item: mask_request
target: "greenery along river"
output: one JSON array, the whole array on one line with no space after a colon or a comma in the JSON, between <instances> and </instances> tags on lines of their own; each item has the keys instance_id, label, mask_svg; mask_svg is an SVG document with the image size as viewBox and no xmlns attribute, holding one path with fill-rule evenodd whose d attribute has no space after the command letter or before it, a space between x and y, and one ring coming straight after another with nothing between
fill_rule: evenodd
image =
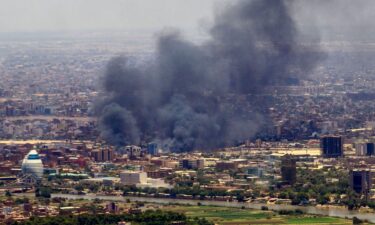
<instances>
[{"instance_id":1,"label":"greenery along river","mask_svg":"<svg viewBox=\"0 0 375 225\"><path fill-rule=\"evenodd\" d=\"M356 217L362 220L366 220L370 222L375 223L375 213L366 213L360 212L356 210L349 210L345 208L326 207L322 208L313 206L304 206L282 205L276 205L262 204L234 202L212 201L202 200L204 201L194 200L177 199L165 198L156 198L121 196L104 196L91 194L85 195L56 194L52 194L52 197L58 197L70 199L83 199L92 200L97 199L109 201L125 201L128 199L132 201L137 201L153 203L162 204L178 204L197 205L198 202L203 205L210 206L233 207L238 208L260 209L264 206L266 206L271 210L279 211L284 210L294 210L298 209L303 211L304 213L318 215L334 217L347 218L351 218Z\"/></svg>"}]
</instances>

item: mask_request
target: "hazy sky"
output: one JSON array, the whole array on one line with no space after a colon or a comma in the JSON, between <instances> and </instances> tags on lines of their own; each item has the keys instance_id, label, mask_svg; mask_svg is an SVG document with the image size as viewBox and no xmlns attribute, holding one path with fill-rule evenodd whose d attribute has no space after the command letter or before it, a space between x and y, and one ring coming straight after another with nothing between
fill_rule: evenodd
<instances>
[{"instance_id":1,"label":"hazy sky","mask_svg":"<svg viewBox=\"0 0 375 225\"><path fill-rule=\"evenodd\" d=\"M211 17L215 0L0 0L1 5L0 10L0 32L17 31L35 31L58 30L101 29L158 29L166 26L186 28L194 28L201 24L203 19L205 20Z\"/></svg>"},{"instance_id":2,"label":"hazy sky","mask_svg":"<svg viewBox=\"0 0 375 225\"><path fill-rule=\"evenodd\" d=\"M177 27L183 30L198 30L208 24L209 25L215 10L226 2L232 2L236 0L0 0L0 32L25 31L50 31L73 30L93 30L114 29L118 30L141 29L159 30L165 27ZM375 0L295 0L293 15L299 25L310 31L321 33L323 37L341 34L345 36L357 35L369 35L375 37Z\"/></svg>"}]
</instances>

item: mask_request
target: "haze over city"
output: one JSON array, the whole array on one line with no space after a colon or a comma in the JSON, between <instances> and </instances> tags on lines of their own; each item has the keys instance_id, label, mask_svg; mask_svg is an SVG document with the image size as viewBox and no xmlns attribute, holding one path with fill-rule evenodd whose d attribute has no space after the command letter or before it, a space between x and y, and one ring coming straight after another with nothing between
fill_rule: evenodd
<instances>
[{"instance_id":1,"label":"haze over city","mask_svg":"<svg viewBox=\"0 0 375 225\"><path fill-rule=\"evenodd\" d=\"M0 12L0 224L109 224L113 225L146 224L226 225L234 224L375 224L375 25L375 1L369 0L148 0L1 0Z\"/></svg>"}]
</instances>

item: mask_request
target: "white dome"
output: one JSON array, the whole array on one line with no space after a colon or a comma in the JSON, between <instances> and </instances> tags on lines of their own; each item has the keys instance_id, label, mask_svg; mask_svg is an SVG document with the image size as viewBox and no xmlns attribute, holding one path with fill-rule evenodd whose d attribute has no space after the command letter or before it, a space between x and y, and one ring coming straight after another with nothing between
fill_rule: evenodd
<instances>
[{"instance_id":1,"label":"white dome","mask_svg":"<svg viewBox=\"0 0 375 225\"><path fill-rule=\"evenodd\" d=\"M39 155L36 150L31 150L25 157L23 160L22 165L22 172L25 174L30 174L34 175L39 178L41 178L43 175L44 170L42 162Z\"/></svg>"}]
</instances>

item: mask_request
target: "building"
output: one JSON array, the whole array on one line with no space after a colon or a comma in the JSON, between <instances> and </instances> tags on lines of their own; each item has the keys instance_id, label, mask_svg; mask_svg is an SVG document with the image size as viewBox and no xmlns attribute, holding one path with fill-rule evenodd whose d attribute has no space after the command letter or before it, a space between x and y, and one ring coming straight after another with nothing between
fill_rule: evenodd
<instances>
[{"instance_id":1,"label":"building","mask_svg":"<svg viewBox=\"0 0 375 225\"><path fill-rule=\"evenodd\" d=\"M367 150L366 153L367 156L372 156L375 154L374 150L375 152L375 148L374 143L366 143Z\"/></svg>"},{"instance_id":2,"label":"building","mask_svg":"<svg viewBox=\"0 0 375 225\"><path fill-rule=\"evenodd\" d=\"M326 158L335 158L343 156L343 142L342 137L338 136L326 136L321 138L321 144L322 156Z\"/></svg>"},{"instance_id":3,"label":"building","mask_svg":"<svg viewBox=\"0 0 375 225\"><path fill-rule=\"evenodd\" d=\"M158 155L158 147L156 143L149 143L147 147L147 150L148 154L152 155L153 156Z\"/></svg>"},{"instance_id":4,"label":"building","mask_svg":"<svg viewBox=\"0 0 375 225\"><path fill-rule=\"evenodd\" d=\"M115 177L98 177L96 178L81 179L80 182L80 183L85 184L96 184L103 185L105 187L110 187L114 186L115 183L119 183L120 181L120 179Z\"/></svg>"},{"instance_id":5,"label":"building","mask_svg":"<svg viewBox=\"0 0 375 225\"><path fill-rule=\"evenodd\" d=\"M366 143L356 143L354 144L355 148L356 154L358 156L363 156L367 154L367 147Z\"/></svg>"},{"instance_id":6,"label":"building","mask_svg":"<svg viewBox=\"0 0 375 225\"><path fill-rule=\"evenodd\" d=\"M355 145L356 155L359 156L373 156L375 154L375 150L374 143L356 143Z\"/></svg>"},{"instance_id":7,"label":"building","mask_svg":"<svg viewBox=\"0 0 375 225\"><path fill-rule=\"evenodd\" d=\"M204 167L204 159L183 159L179 161L179 167L183 169L203 169Z\"/></svg>"},{"instance_id":8,"label":"building","mask_svg":"<svg viewBox=\"0 0 375 225\"><path fill-rule=\"evenodd\" d=\"M354 169L350 171L350 180L349 180L351 188L357 193L367 194L366 195L366 197L372 188L373 182L373 180L372 171L368 169Z\"/></svg>"},{"instance_id":9,"label":"building","mask_svg":"<svg viewBox=\"0 0 375 225\"><path fill-rule=\"evenodd\" d=\"M227 170L237 170L238 168L238 164L232 161L220 161L216 163L216 169L220 171Z\"/></svg>"},{"instance_id":10,"label":"building","mask_svg":"<svg viewBox=\"0 0 375 225\"><path fill-rule=\"evenodd\" d=\"M28 215L32 212L33 208L33 205L30 203L24 203L23 206L23 210L26 215Z\"/></svg>"},{"instance_id":11,"label":"building","mask_svg":"<svg viewBox=\"0 0 375 225\"><path fill-rule=\"evenodd\" d=\"M25 157L22 162L22 173L25 175L32 175L38 178L40 178L43 176L44 170L42 161L37 151L35 150L31 150Z\"/></svg>"},{"instance_id":12,"label":"building","mask_svg":"<svg viewBox=\"0 0 375 225\"><path fill-rule=\"evenodd\" d=\"M147 171L147 176L151 178L164 178L173 172L173 170L169 168L159 168L161 169L151 171Z\"/></svg>"},{"instance_id":13,"label":"building","mask_svg":"<svg viewBox=\"0 0 375 225\"><path fill-rule=\"evenodd\" d=\"M119 208L115 202L111 202L107 204L106 207L106 211L110 213L117 213L119 210Z\"/></svg>"},{"instance_id":14,"label":"building","mask_svg":"<svg viewBox=\"0 0 375 225\"><path fill-rule=\"evenodd\" d=\"M101 149L99 150L95 150L91 152L91 154L96 163L97 162L108 162L113 161L115 157L114 156L114 151L111 149Z\"/></svg>"},{"instance_id":15,"label":"building","mask_svg":"<svg viewBox=\"0 0 375 225\"><path fill-rule=\"evenodd\" d=\"M147 173L142 171L125 171L120 173L120 180L122 184L127 185L147 184Z\"/></svg>"},{"instance_id":16,"label":"building","mask_svg":"<svg viewBox=\"0 0 375 225\"><path fill-rule=\"evenodd\" d=\"M128 156L129 159L134 159L140 157L142 155L142 151L141 147L136 146L132 145L130 146L126 146L125 148L125 152Z\"/></svg>"},{"instance_id":17,"label":"building","mask_svg":"<svg viewBox=\"0 0 375 225\"><path fill-rule=\"evenodd\" d=\"M289 155L286 155L282 157L281 162L281 172L282 180L287 183L291 185L295 184L296 180L296 160L293 156Z\"/></svg>"},{"instance_id":18,"label":"building","mask_svg":"<svg viewBox=\"0 0 375 225\"><path fill-rule=\"evenodd\" d=\"M247 168L247 174L250 175L259 177L263 177L264 173L264 169L258 166L251 166Z\"/></svg>"},{"instance_id":19,"label":"building","mask_svg":"<svg viewBox=\"0 0 375 225\"><path fill-rule=\"evenodd\" d=\"M142 188L147 188L145 187L154 188L168 188L168 189L172 188L172 186L165 182L164 179L160 179L146 178L147 182L145 183L141 183L136 185L137 187Z\"/></svg>"}]
</instances>

